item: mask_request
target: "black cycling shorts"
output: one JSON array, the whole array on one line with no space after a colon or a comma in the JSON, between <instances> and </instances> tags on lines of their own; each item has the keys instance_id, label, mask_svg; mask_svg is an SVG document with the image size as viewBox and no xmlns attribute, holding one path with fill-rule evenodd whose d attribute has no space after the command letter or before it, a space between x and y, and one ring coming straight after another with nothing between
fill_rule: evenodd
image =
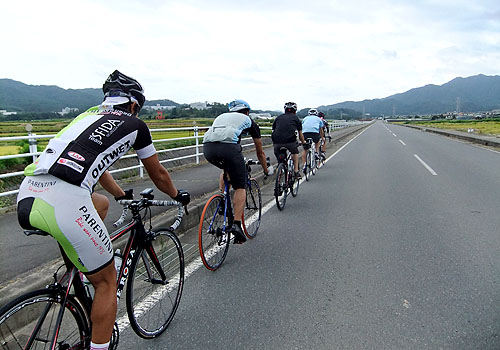
<instances>
[{"instance_id":1,"label":"black cycling shorts","mask_svg":"<svg viewBox=\"0 0 500 350\"><path fill-rule=\"evenodd\" d=\"M307 142L308 137L312 139L314 143L318 143L320 140L320 135L319 133L305 132L307 133L303 133L304 138ZM309 147L306 143L304 146L304 150L310 149L309 148Z\"/></svg>"},{"instance_id":2,"label":"black cycling shorts","mask_svg":"<svg viewBox=\"0 0 500 350\"><path fill-rule=\"evenodd\" d=\"M209 143L203 143L203 149L204 155L207 161L221 169L225 170L229 176L229 181L233 189L246 189L247 185L247 170L242 152L242 148L240 144L211 142Z\"/></svg>"},{"instance_id":3,"label":"black cycling shorts","mask_svg":"<svg viewBox=\"0 0 500 350\"><path fill-rule=\"evenodd\" d=\"M299 154L298 143L296 142L291 142L293 143L279 144L274 144L274 153L278 162L282 161L281 159L280 161L280 152L281 154L280 148L284 147L285 148L289 150L291 154ZM284 161L284 157L282 157Z\"/></svg>"}]
</instances>

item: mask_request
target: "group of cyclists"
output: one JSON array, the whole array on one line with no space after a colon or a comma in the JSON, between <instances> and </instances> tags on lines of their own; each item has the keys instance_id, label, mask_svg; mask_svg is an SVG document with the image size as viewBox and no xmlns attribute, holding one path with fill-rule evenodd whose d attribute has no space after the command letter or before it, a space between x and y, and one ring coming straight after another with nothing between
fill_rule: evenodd
<instances>
[{"instance_id":1,"label":"group of cyclists","mask_svg":"<svg viewBox=\"0 0 500 350\"><path fill-rule=\"evenodd\" d=\"M160 163L147 125L137 117L145 101L144 89L136 80L116 70L105 81L102 88L104 95L103 102L79 115L53 138L36 161L24 169L25 178L20 187L17 202L18 221L23 229L39 229L47 232L56 239L72 263L85 275L95 288L91 314L92 330L90 350L108 350L117 310L116 287L116 271L114 263L113 251L107 230L103 222L110 204L106 196L93 192L97 182L117 200L132 199L132 192L123 190L113 178L107 169L133 148L158 189L184 205L190 203L190 193L176 188L168 172ZM273 167L267 163L262 144L260 128L249 116L251 106L243 100L235 100L229 103L229 111L217 116L203 138L203 150L205 158L212 164L225 171L234 190L234 218L242 218L246 195L246 168L240 142L242 135L247 133L252 137L259 161L266 176L273 174ZM311 137L319 153L319 140L325 137L326 122L319 110L311 109L301 123L297 116L297 105L293 102L287 102L284 107L285 113L277 117L273 124L272 140L277 158L281 147L287 148L293 156L295 176L300 178L297 134L304 149L302 156L304 163L308 145L305 140ZM235 220L230 232L235 236L234 243L242 243L247 241L239 220ZM223 189L223 178L221 173L220 185Z\"/></svg>"}]
</instances>

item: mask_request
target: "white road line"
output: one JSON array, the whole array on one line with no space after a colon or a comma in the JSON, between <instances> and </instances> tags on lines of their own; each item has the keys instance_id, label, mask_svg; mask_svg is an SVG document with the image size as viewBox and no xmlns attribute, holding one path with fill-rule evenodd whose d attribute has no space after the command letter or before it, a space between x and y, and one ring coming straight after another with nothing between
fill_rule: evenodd
<instances>
[{"instance_id":1,"label":"white road line","mask_svg":"<svg viewBox=\"0 0 500 350\"><path fill-rule=\"evenodd\" d=\"M428 170L431 174L435 176L438 175L431 167L427 164L416 154L414 154L414 157Z\"/></svg>"},{"instance_id":2,"label":"white road line","mask_svg":"<svg viewBox=\"0 0 500 350\"><path fill-rule=\"evenodd\" d=\"M398 136L394 133L392 133L394 137L396 137Z\"/></svg>"},{"instance_id":3,"label":"white road line","mask_svg":"<svg viewBox=\"0 0 500 350\"><path fill-rule=\"evenodd\" d=\"M168 292L168 288L161 288L156 292L152 295L143 300L139 305L140 313L141 314L145 313L156 305ZM187 279L203 265L203 263L200 257L195 258L195 259L185 266L185 280ZM130 322L126 313L121 317L116 320L118 325L120 333L130 327ZM365 129L360 133L350 140L333 154L324 161L327 162L335 156L349 144L363 133L373 125L371 125ZM275 206L275 200L273 196L273 199L263 206L262 211L262 216L268 211ZM250 224L252 219L251 217L248 222ZM305 181L304 177L301 181L301 183Z\"/></svg>"},{"instance_id":4,"label":"white road line","mask_svg":"<svg viewBox=\"0 0 500 350\"><path fill-rule=\"evenodd\" d=\"M403 146L407 146L406 145L400 138L399 141Z\"/></svg>"}]
</instances>

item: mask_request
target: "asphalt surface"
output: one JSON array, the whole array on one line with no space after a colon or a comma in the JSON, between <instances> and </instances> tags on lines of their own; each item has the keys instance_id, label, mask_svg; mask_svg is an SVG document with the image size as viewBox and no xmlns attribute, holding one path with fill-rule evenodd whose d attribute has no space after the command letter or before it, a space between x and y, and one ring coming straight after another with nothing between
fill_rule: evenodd
<instances>
[{"instance_id":1,"label":"asphalt surface","mask_svg":"<svg viewBox=\"0 0 500 350\"><path fill-rule=\"evenodd\" d=\"M0 306L4 303L23 291L43 287L51 277L55 267L59 264L60 258L59 248L54 240L49 237L32 236L26 237L18 224L16 211L11 211L0 215L0 234L2 238L0 242ZM183 218L183 225L177 230L182 233L188 228L198 224L202 208L208 196L218 189L218 178L220 170L203 160L201 164L168 170L176 186L188 190L192 196L192 202L189 206L190 215ZM120 183L124 189L133 188L136 196L145 188L156 188L148 176L144 178L134 178ZM96 190L108 197L111 203L105 223L109 232L113 231L112 224L121 215L121 207L115 204L111 196L106 191ZM359 129L361 127L352 127L345 129L339 129L332 133L333 140L331 150L335 148L334 143ZM154 215L158 215L156 223L163 224L164 218L164 208L158 207L152 209ZM263 139L267 144L264 149L273 164L275 161L273 150L268 139ZM255 151L250 147L244 147L246 157L256 159ZM263 176L260 166L253 166L253 175L262 180ZM168 199L166 195L155 189L156 199ZM40 276L44 276L45 280L41 280Z\"/></svg>"},{"instance_id":2,"label":"asphalt surface","mask_svg":"<svg viewBox=\"0 0 500 350\"><path fill-rule=\"evenodd\" d=\"M173 322L165 334L154 340L139 339L128 327L121 333L121 348L171 349L500 349L500 256L499 217L496 212L500 204L499 153L418 131L377 122L343 148L308 182L301 183L298 198L290 198L284 211L279 212L269 196L270 208L264 215L257 238L240 246L231 246L225 263L217 272L210 272L194 260L187 266L188 275L181 304Z\"/></svg>"}]
</instances>

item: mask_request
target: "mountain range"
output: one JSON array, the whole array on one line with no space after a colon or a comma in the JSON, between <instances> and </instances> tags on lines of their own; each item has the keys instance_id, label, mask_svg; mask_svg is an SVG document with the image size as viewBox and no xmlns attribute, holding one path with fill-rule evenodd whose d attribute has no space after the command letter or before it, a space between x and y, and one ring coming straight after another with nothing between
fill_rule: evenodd
<instances>
[{"instance_id":1,"label":"mountain range","mask_svg":"<svg viewBox=\"0 0 500 350\"><path fill-rule=\"evenodd\" d=\"M419 115L438 114L455 111L468 112L488 111L495 109L500 109L500 75L490 76L480 74L464 78L458 77L442 85L428 85L383 98L360 101L348 101L330 105L320 106L319 109L324 110L328 110L349 109L374 115Z\"/></svg>"},{"instance_id":2,"label":"mountain range","mask_svg":"<svg viewBox=\"0 0 500 350\"><path fill-rule=\"evenodd\" d=\"M349 101L317 107L324 111L344 109L367 113L373 116L382 115L416 115L437 114L456 111L457 107L462 112L486 111L500 108L500 75L490 76L480 74L464 78L458 77L442 85L428 85L379 99L369 99L361 101ZM57 112L66 107L77 108L83 110L91 106L99 104L102 100L102 89L89 88L85 89L65 89L55 86L39 86L29 85L10 79L0 79L0 110L4 110L20 112ZM176 106L180 104L165 99L148 101L145 105L156 105L156 104Z\"/></svg>"}]
</instances>

